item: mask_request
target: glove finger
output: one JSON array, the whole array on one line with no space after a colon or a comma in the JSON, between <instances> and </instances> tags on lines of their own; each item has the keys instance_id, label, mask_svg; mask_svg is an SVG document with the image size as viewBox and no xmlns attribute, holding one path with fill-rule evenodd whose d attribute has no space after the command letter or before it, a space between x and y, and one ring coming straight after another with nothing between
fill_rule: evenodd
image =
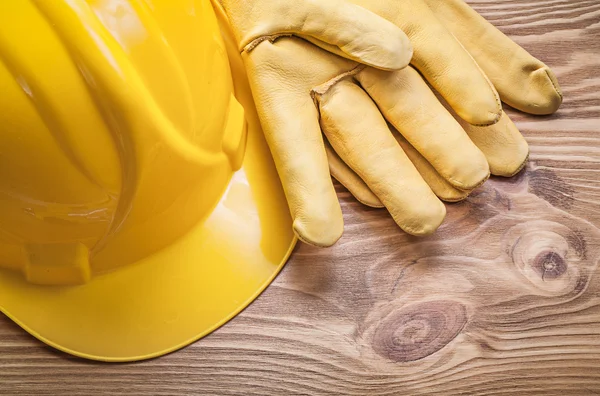
<instances>
[{"instance_id":1,"label":"glove finger","mask_svg":"<svg viewBox=\"0 0 600 396\"><path fill-rule=\"evenodd\" d=\"M394 136L411 161L425 181L436 195L443 201L450 202L457 202L466 199L469 195L471 191L459 190L454 187L438 174L428 161L397 132L393 126L389 125L390 130L394 132ZM341 159L325 139L327 153L330 166L330 171L333 177L346 187L349 192L360 202L369 207L380 208L385 207L382 203L361 178L345 163Z\"/></svg>"},{"instance_id":2,"label":"glove finger","mask_svg":"<svg viewBox=\"0 0 600 396\"><path fill-rule=\"evenodd\" d=\"M490 173L495 176L512 177L521 171L525 166L529 158L529 146L523 136L507 114L503 112L499 122L490 126L479 127L471 125L460 118L448 103L437 93L438 100L464 129L472 141L484 154L489 165Z\"/></svg>"},{"instance_id":3,"label":"glove finger","mask_svg":"<svg viewBox=\"0 0 600 396\"><path fill-rule=\"evenodd\" d=\"M474 125L490 125L498 121L501 111L501 103L498 95L492 84L471 56L436 17L426 4L419 0L389 1L385 2L369 0L351 0L381 15L385 15L402 28L406 32L414 46L414 53L411 64L418 69L434 88L441 93L463 119Z\"/></svg>"},{"instance_id":4,"label":"glove finger","mask_svg":"<svg viewBox=\"0 0 600 396\"><path fill-rule=\"evenodd\" d=\"M306 38L325 49L367 65L386 70L398 70L407 66L412 56L412 46L408 38L402 30L392 23L364 8L343 0L311 1L291 1L269 0L252 1L244 0L212 0L217 9L222 7L230 20L240 45L240 50L250 51L265 40L273 40L279 36L298 35Z\"/></svg>"},{"instance_id":5,"label":"glove finger","mask_svg":"<svg viewBox=\"0 0 600 396\"><path fill-rule=\"evenodd\" d=\"M293 219L294 230L300 239L308 243L319 246L332 246L343 234L343 219L340 206L330 177L327 159L319 123L319 113L308 92L303 91L290 82L290 75L269 65L287 65L295 59L293 55L303 54L302 51L314 51L316 57L319 52L326 53L300 39L295 38L282 40L274 44L268 42L245 55L244 59L257 109L266 139L273 156L276 167L283 185Z\"/></svg>"},{"instance_id":6,"label":"glove finger","mask_svg":"<svg viewBox=\"0 0 600 396\"><path fill-rule=\"evenodd\" d=\"M560 107L563 97L557 79L552 71L543 63L535 58L486 20L462 0L425 0L438 18L454 35L471 54L495 86L504 102L522 111L533 114L552 114Z\"/></svg>"},{"instance_id":7,"label":"glove finger","mask_svg":"<svg viewBox=\"0 0 600 396\"><path fill-rule=\"evenodd\" d=\"M333 177L345 187L358 201L367 206L375 208L383 208L384 206L379 199L369 188L363 180L339 157L326 138L324 136L325 146L327 154L331 176Z\"/></svg>"},{"instance_id":8,"label":"glove finger","mask_svg":"<svg viewBox=\"0 0 600 396\"><path fill-rule=\"evenodd\" d=\"M432 233L439 227L445 216L445 208L428 186L393 137L374 103L362 89L349 80L342 80L317 97L320 106L321 118L321 127L332 146L338 154L367 185L385 206L399 226L408 233L415 235L424 235Z\"/></svg>"},{"instance_id":9,"label":"glove finger","mask_svg":"<svg viewBox=\"0 0 600 396\"><path fill-rule=\"evenodd\" d=\"M427 159L420 154L394 127L390 125L390 129L394 132L393 134L400 146L417 169L425 181L436 195L439 198L443 201L450 202L457 202L466 199L472 190L461 190L456 188L440 175L427 160Z\"/></svg>"},{"instance_id":10,"label":"glove finger","mask_svg":"<svg viewBox=\"0 0 600 396\"><path fill-rule=\"evenodd\" d=\"M508 116L504 113L498 123L492 126L484 127L476 127L468 124L461 120L463 127L471 139L485 155L489 164L491 173L496 176L511 177L515 175L521 171L527 163L529 156L529 148L528 144L516 126Z\"/></svg>"},{"instance_id":11,"label":"glove finger","mask_svg":"<svg viewBox=\"0 0 600 396\"><path fill-rule=\"evenodd\" d=\"M355 77L377 104L382 114L434 168L440 175L456 188L463 190L470 190L482 184L489 176L489 168L486 158L452 116L439 101L431 90L416 71L410 67L401 71L384 72L369 68L362 71Z\"/></svg>"}]
</instances>

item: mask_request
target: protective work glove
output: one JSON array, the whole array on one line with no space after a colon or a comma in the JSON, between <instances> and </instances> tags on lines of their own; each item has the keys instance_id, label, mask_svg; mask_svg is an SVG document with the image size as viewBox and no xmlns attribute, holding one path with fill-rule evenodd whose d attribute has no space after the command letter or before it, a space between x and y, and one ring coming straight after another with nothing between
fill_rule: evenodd
<instances>
[{"instance_id":1,"label":"protective work glove","mask_svg":"<svg viewBox=\"0 0 600 396\"><path fill-rule=\"evenodd\" d=\"M497 88L503 101L515 108L533 114L550 114L556 111L562 102L562 97L556 78L546 65L534 58L483 18L462 0L349 0L376 13L397 25L407 34L414 46L414 54L411 63L442 96L461 118L473 125L490 125L496 123L501 115L501 105L496 92Z\"/></svg>"},{"instance_id":2,"label":"protective work glove","mask_svg":"<svg viewBox=\"0 0 600 396\"><path fill-rule=\"evenodd\" d=\"M471 139L486 156L492 175L509 177L519 172L525 164L529 153L528 145L514 124L502 110L495 88L503 102L519 110L533 114L550 114L556 111L562 102L562 95L556 78L549 68L511 40L478 14L462 0L352 0L393 22L407 33L414 45L414 56L411 62L421 75L409 69L390 73L373 72L377 77L358 76L358 81L363 87L370 86L369 91L388 120L396 120L393 126L399 130L394 136L438 197L446 201L458 201L467 197L471 190L458 188L441 175L422 153L426 152L422 146L413 146L401 135L410 136L410 130L426 131L430 129L441 131L455 124L449 119L449 115L440 110L439 99L469 135ZM382 203L359 176L328 147L331 172L359 201L374 207L383 207ZM422 76L438 91L438 99L433 96L423 81ZM389 91L394 91L396 100L379 100L383 97L393 98Z\"/></svg>"},{"instance_id":3,"label":"protective work glove","mask_svg":"<svg viewBox=\"0 0 600 396\"><path fill-rule=\"evenodd\" d=\"M214 4L229 20L245 64L261 122L285 191L294 221L294 230L303 241L320 246L329 246L336 242L343 232L342 214L329 174L329 166L322 136L323 132L339 157L365 182L403 230L414 235L424 235L434 232L445 218L445 207L435 195L397 142L380 111L385 101L397 101L396 91L387 91L374 102L371 98L377 86L357 85L361 78L378 80L389 75L385 70L399 69L408 63L411 50L401 31L391 24L362 8L340 1L325 2L262 0L247 1L222 0ZM433 128L410 131L410 140L446 180L462 190L471 190L489 177L487 158L439 103L431 114L439 113L454 124L440 131ZM397 125L400 121L390 114L389 121ZM383 38L386 44L376 43Z\"/></svg>"}]
</instances>

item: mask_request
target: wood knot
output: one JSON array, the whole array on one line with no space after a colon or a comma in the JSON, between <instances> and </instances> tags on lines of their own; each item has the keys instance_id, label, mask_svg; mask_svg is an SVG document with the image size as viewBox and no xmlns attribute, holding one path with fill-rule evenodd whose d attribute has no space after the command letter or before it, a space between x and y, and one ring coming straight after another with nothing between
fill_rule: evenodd
<instances>
[{"instance_id":1,"label":"wood knot","mask_svg":"<svg viewBox=\"0 0 600 396\"><path fill-rule=\"evenodd\" d=\"M563 257L553 251L547 251L545 252L540 252L535 258L532 263L532 268L541 276L542 280L548 280L558 278L566 272L568 266Z\"/></svg>"},{"instance_id":2,"label":"wood knot","mask_svg":"<svg viewBox=\"0 0 600 396\"><path fill-rule=\"evenodd\" d=\"M440 300L414 304L394 312L387 316L378 326L374 334L373 347L376 353L391 360L398 362L409 362L422 359L440 350L454 339L461 331L467 322L467 312L465 306L457 302Z\"/></svg>"},{"instance_id":3,"label":"wood knot","mask_svg":"<svg viewBox=\"0 0 600 396\"><path fill-rule=\"evenodd\" d=\"M581 276L586 276L585 264L584 260L587 254L587 245L582 236L562 224L541 220L522 223L514 227L506 233L511 236L510 256L513 262L523 276L543 294L562 295L575 292Z\"/></svg>"}]
</instances>

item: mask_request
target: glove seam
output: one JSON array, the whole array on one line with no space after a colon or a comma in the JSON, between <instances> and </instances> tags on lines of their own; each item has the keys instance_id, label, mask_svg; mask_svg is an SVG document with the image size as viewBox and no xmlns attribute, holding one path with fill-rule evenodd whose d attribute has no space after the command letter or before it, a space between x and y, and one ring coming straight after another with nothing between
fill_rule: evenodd
<instances>
[{"instance_id":1,"label":"glove seam","mask_svg":"<svg viewBox=\"0 0 600 396\"><path fill-rule=\"evenodd\" d=\"M461 202L465 200L470 196L472 192L467 192L467 195L463 197L455 198L446 198L438 196L439 199L444 202L449 203L457 203Z\"/></svg>"},{"instance_id":2,"label":"glove seam","mask_svg":"<svg viewBox=\"0 0 600 396\"><path fill-rule=\"evenodd\" d=\"M510 174L506 174L502 175L503 174L493 174L494 176L506 178L510 178L515 176L519 173L525 168L529 161L530 157L530 151L529 151L526 158L518 168L518 169Z\"/></svg>"},{"instance_id":3,"label":"glove seam","mask_svg":"<svg viewBox=\"0 0 600 396\"><path fill-rule=\"evenodd\" d=\"M366 65L361 64L350 70L339 75L334 77L326 82L320 85L313 88L310 93L312 99L316 107L319 108L319 98L324 95L334 86L339 82L347 78L352 77L356 75L366 68Z\"/></svg>"},{"instance_id":4,"label":"glove seam","mask_svg":"<svg viewBox=\"0 0 600 396\"><path fill-rule=\"evenodd\" d=\"M463 185L465 184L458 181L451 177L446 178L455 186L453 187L455 187L463 191L467 191L471 190L471 191L482 186L485 182L489 180L491 174L492 173L488 172L487 176L480 181L479 183L474 186L470 187L466 187Z\"/></svg>"},{"instance_id":5,"label":"glove seam","mask_svg":"<svg viewBox=\"0 0 600 396\"><path fill-rule=\"evenodd\" d=\"M494 98L497 106L497 112L496 117L491 123L477 124L470 124L477 127L482 127L494 125L500 121L503 111L502 107L502 103L496 88L491 81L487 75L471 54L457 38L452 34L454 38L468 55L482 75L494 94Z\"/></svg>"},{"instance_id":6,"label":"glove seam","mask_svg":"<svg viewBox=\"0 0 600 396\"><path fill-rule=\"evenodd\" d=\"M554 89L558 96L560 97L561 101L564 99L561 91L559 87L558 88L554 81L554 80L550 74L548 68L545 68L544 70Z\"/></svg>"},{"instance_id":7,"label":"glove seam","mask_svg":"<svg viewBox=\"0 0 600 396\"><path fill-rule=\"evenodd\" d=\"M255 49L255 48L263 42L268 40L269 42L273 43L278 39L284 37L289 37L293 36L293 34L289 34L281 33L282 34L277 34L271 35L261 36L252 40L246 45L244 47L240 52L240 53L244 53L244 52L248 53Z\"/></svg>"},{"instance_id":8,"label":"glove seam","mask_svg":"<svg viewBox=\"0 0 600 396\"><path fill-rule=\"evenodd\" d=\"M404 225L399 227L406 233L413 236L418 237L424 237L428 235L424 233L425 229L423 226L419 227L408 226ZM398 218L397 220L395 216L392 216L394 220L397 224L400 224Z\"/></svg>"},{"instance_id":9,"label":"glove seam","mask_svg":"<svg viewBox=\"0 0 600 396\"><path fill-rule=\"evenodd\" d=\"M304 238L299 234L295 228L294 232L298 239L304 243L315 246L321 248L329 248L333 246L333 244L337 243L341 237L337 238L335 242L332 244L327 244L321 243L314 241L309 241L308 239Z\"/></svg>"}]
</instances>

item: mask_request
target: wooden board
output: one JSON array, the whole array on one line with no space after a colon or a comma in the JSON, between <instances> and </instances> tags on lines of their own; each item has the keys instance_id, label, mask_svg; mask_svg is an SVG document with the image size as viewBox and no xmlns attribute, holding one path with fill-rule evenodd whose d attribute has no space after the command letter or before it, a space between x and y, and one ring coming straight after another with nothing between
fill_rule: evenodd
<instances>
[{"instance_id":1,"label":"wooden board","mask_svg":"<svg viewBox=\"0 0 600 396\"><path fill-rule=\"evenodd\" d=\"M212 335L179 352L145 363L112 365L91 363L56 352L33 339L5 317L0 317L0 394L153 394L285 395L289 394L408 395L600 395L600 274L597 269L600 253L600 0L480 0L471 2L475 8L534 55L544 60L557 74L567 99L557 115L537 118L509 111L532 146L531 162L525 172L513 180L492 180L465 202L449 206L448 220L435 236L419 239L403 235L384 211L365 208L354 201L342 187L338 186L346 221L346 234L337 246L328 250L299 246L282 274L248 310Z\"/></svg>"}]
</instances>

